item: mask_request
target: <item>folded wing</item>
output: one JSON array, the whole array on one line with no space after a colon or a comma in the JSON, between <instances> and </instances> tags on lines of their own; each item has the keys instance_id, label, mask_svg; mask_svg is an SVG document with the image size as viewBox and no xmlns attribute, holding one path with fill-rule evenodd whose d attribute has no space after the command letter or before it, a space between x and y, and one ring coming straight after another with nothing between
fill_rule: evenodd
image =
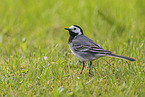
<instances>
[{"instance_id":1,"label":"folded wing","mask_svg":"<svg viewBox=\"0 0 145 97\"><path fill-rule=\"evenodd\" d=\"M111 52L103 49L101 46L101 48L97 46L93 45L81 45L75 44L73 45L74 47L75 52L76 51L87 52L97 54L110 54Z\"/></svg>"}]
</instances>

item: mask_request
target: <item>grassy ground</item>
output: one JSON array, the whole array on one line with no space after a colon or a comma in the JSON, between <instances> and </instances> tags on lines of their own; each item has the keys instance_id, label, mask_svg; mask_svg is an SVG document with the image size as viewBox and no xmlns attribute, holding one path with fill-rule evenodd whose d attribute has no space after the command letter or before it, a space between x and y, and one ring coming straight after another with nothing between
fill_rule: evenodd
<instances>
[{"instance_id":1,"label":"grassy ground","mask_svg":"<svg viewBox=\"0 0 145 97\"><path fill-rule=\"evenodd\" d=\"M143 97L145 94L145 22L145 0L87 0L89 1L81 0L72 0L74 1L62 0L1 0L0 7L0 96L47 96L83 96L90 97L88 96L115 97ZM135 58L136 62L131 62L119 59L109 57L105 57L93 62L92 73L91 77L88 73L89 69L87 63L85 69L82 75L79 74L82 66L80 64L78 59L70 52L67 42L68 44L69 33L62 28L70 26L74 24L80 25L83 28L85 35L101 45L104 48L113 52L114 53Z\"/></svg>"}]
</instances>

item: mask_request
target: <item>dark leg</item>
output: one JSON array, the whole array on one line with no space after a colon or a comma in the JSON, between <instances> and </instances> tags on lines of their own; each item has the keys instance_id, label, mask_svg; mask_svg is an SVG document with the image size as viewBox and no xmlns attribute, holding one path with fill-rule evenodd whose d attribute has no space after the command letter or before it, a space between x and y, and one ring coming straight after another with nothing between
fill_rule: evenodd
<instances>
[{"instance_id":1,"label":"dark leg","mask_svg":"<svg viewBox=\"0 0 145 97\"><path fill-rule=\"evenodd\" d=\"M91 69L92 61L90 61L90 63L89 74L91 74Z\"/></svg>"},{"instance_id":2,"label":"dark leg","mask_svg":"<svg viewBox=\"0 0 145 97\"><path fill-rule=\"evenodd\" d=\"M82 64L83 62L83 66L80 74L82 74L82 72L85 66L85 62L83 60Z\"/></svg>"}]
</instances>

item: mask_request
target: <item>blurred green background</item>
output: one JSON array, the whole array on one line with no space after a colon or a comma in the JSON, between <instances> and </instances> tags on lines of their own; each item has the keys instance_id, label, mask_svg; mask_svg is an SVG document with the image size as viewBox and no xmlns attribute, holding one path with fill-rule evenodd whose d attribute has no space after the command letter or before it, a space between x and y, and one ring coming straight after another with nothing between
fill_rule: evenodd
<instances>
[{"instance_id":1,"label":"blurred green background","mask_svg":"<svg viewBox=\"0 0 145 97\"><path fill-rule=\"evenodd\" d=\"M141 96L145 95L145 73L144 75L145 69L145 45L144 47L145 39L145 0L72 0L74 1L62 0L1 0L0 7L0 69L0 96L20 96L24 95L31 96L97 96ZM112 58L102 58L97 61L93 63L94 66L92 70L94 76L89 76L87 68L83 75L78 79L79 74L81 66L78 60L70 51L68 45L68 40L69 36L68 32L64 30L64 27L68 27L75 24L81 26L84 31L84 34L93 40L98 43L104 48L113 52L114 53L130 57L134 57L137 61L130 63L130 62ZM91 80L91 83L85 84Z\"/></svg>"}]
</instances>

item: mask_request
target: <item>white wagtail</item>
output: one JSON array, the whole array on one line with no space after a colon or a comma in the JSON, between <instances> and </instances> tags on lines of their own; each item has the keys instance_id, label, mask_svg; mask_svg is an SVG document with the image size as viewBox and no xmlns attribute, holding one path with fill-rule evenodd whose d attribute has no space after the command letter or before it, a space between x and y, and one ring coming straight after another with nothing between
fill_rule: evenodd
<instances>
[{"instance_id":1,"label":"white wagtail","mask_svg":"<svg viewBox=\"0 0 145 97\"><path fill-rule=\"evenodd\" d=\"M83 63L83 68L82 66L81 75L85 65L85 61L90 61L90 64L89 75L90 73L92 63L92 61L97 59L103 56L109 56L123 59L131 61L135 61L135 59L127 57L114 54L113 54L109 51L104 49L99 45L97 44L87 37L83 35L83 31L79 26L75 25L71 26L68 28L66 28L64 29L68 30L70 35L69 40L69 47L74 55L78 57Z\"/></svg>"}]
</instances>

